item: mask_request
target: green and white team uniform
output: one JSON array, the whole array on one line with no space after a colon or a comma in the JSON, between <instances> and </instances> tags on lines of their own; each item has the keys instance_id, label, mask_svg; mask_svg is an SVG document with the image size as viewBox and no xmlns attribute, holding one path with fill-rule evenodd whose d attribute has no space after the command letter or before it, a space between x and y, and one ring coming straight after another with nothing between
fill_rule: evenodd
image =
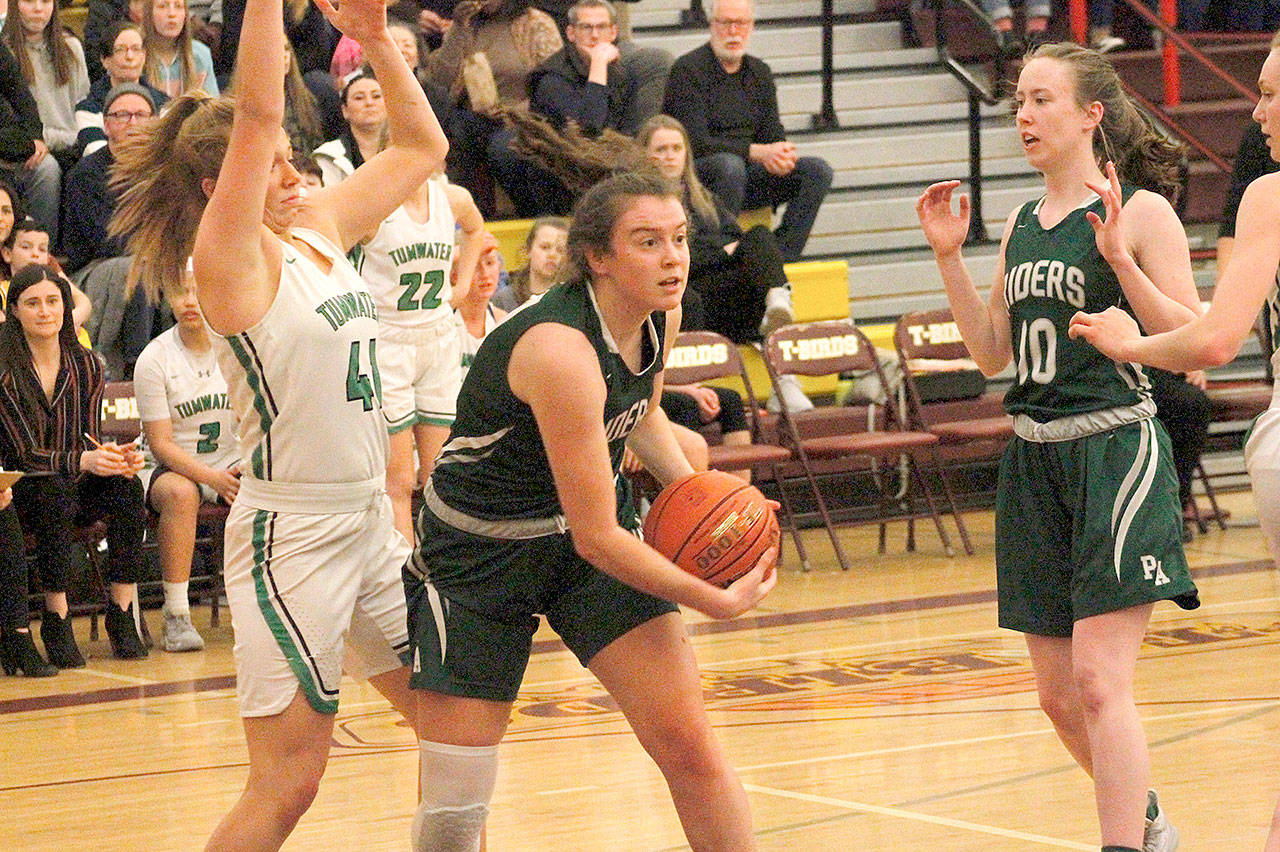
<instances>
[{"instance_id":1,"label":"green and white team uniform","mask_svg":"<svg viewBox=\"0 0 1280 852\"><path fill-rule=\"evenodd\" d=\"M460 383L458 343L452 320L450 273L455 245L455 221L445 189L447 181L442 174L428 181L430 219L426 224L415 221L402 206L383 221L374 236L352 250L352 260L369 289L377 309L379 328L379 364L383 383L382 404L389 431L397 432L419 423L444 426L452 425Z\"/></svg>"},{"instance_id":2,"label":"green and white team uniform","mask_svg":"<svg viewBox=\"0 0 1280 852\"><path fill-rule=\"evenodd\" d=\"M624 363L600 315L591 287L582 283L555 287L539 303L506 319L483 342L463 386L456 421L425 492L425 504L418 520L419 548L405 574L414 655L411 686L443 693L502 701L515 700L540 613L585 666L601 648L635 627L675 608L673 604L632 589L582 560L575 551L532 409L513 394L507 378L510 355L519 337L536 324L553 321L582 331L593 346L608 390L603 418L616 484L618 521L626 529L637 530L638 521L627 481L619 472L625 440L648 410L655 378L662 369L665 314L654 312L646 322L640 372L635 373Z\"/></svg>"},{"instance_id":3,"label":"green and white team uniform","mask_svg":"<svg viewBox=\"0 0 1280 852\"><path fill-rule=\"evenodd\" d=\"M182 343L178 327L174 326L152 340L140 354L134 368L134 387L141 423L170 420L174 443L211 469L233 468L241 459L236 437L237 419L229 403L226 383L218 366L216 354L212 347L204 353L193 352ZM158 470L163 470L145 442L143 448L147 465L140 474L147 489ZM208 485L198 484L202 500L209 503L217 502L218 494Z\"/></svg>"},{"instance_id":4,"label":"green and white team uniform","mask_svg":"<svg viewBox=\"0 0 1280 852\"><path fill-rule=\"evenodd\" d=\"M398 579L410 549L394 526L384 483L389 439L380 406L376 307L366 287L339 248L317 232L299 229L291 233L331 262L328 274L290 244L283 243L279 288L264 316L247 331L224 336L211 329L239 428L242 451L240 488L227 522L224 576L235 633L237 687L241 716L266 716L282 712L300 688L317 712L336 713L345 652L349 672L363 678L395 669L408 659L404 599Z\"/></svg>"},{"instance_id":5,"label":"green and white team uniform","mask_svg":"<svg viewBox=\"0 0 1280 852\"><path fill-rule=\"evenodd\" d=\"M1004 296L1009 313L1017 381L1005 396L1005 407L1015 418L1015 437L1001 461L996 514L996 550L1001 626L1038 635L1070 636L1075 620L1167 598L1188 609L1200 605L1181 545L1182 517L1169 440L1156 418L1146 376L1138 364L1116 364L1085 341L1068 337L1069 319L1078 311L1097 312L1114 305L1129 309L1116 274L1100 254L1085 212L1106 213L1096 196L1047 230L1037 218L1043 199L1022 206L1006 246ZM1134 190L1125 187L1126 202Z\"/></svg>"},{"instance_id":6,"label":"green and white team uniform","mask_svg":"<svg viewBox=\"0 0 1280 852\"><path fill-rule=\"evenodd\" d=\"M461 315L455 312L455 321L460 349L460 372L462 380L465 379L477 355L480 345L499 323L492 304L486 304L484 315L483 335L477 338L472 335Z\"/></svg>"},{"instance_id":7,"label":"green and white team uniform","mask_svg":"<svg viewBox=\"0 0 1280 852\"><path fill-rule=\"evenodd\" d=\"M1257 418L1250 431L1244 449L1245 462L1250 476L1260 523L1269 540L1272 554L1280 554L1280 396L1273 386L1273 397L1270 407ZM1274 288L1267 299L1266 308L1273 347L1280 341L1280 291ZM1280 366L1280 349L1275 349L1271 355L1272 375ZM1280 288L1280 273L1276 282Z\"/></svg>"}]
</instances>

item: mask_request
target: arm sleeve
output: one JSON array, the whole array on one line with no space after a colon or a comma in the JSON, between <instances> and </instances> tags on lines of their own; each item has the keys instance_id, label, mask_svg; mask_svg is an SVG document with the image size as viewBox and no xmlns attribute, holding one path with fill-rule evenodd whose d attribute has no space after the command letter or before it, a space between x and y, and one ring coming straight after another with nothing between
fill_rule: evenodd
<instances>
[{"instance_id":1,"label":"arm sleeve","mask_svg":"<svg viewBox=\"0 0 1280 852\"><path fill-rule=\"evenodd\" d=\"M758 61L752 64L756 75L760 101L757 127L754 141L763 145L785 140L785 132L781 123L776 86L770 70L764 62Z\"/></svg>"},{"instance_id":2,"label":"arm sleeve","mask_svg":"<svg viewBox=\"0 0 1280 852\"><path fill-rule=\"evenodd\" d=\"M173 419L169 408L164 366L161 362L159 345L153 340L139 356L134 369L134 387L140 420L144 423Z\"/></svg>"},{"instance_id":3,"label":"arm sleeve","mask_svg":"<svg viewBox=\"0 0 1280 852\"><path fill-rule=\"evenodd\" d=\"M43 139L43 126L39 116L38 107L29 87L22 76L18 60L4 43L0 42L0 94L11 107L19 125L30 139Z\"/></svg>"},{"instance_id":4,"label":"arm sleeve","mask_svg":"<svg viewBox=\"0 0 1280 852\"><path fill-rule=\"evenodd\" d=\"M198 41L192 41L193 56L197 75L204 73L204 78L201 88L209 95L217 97L220 92L211 52L208 46Z\"/></svg>"},{"instance_id":5,"label":"arm sleeve","mask_svg":"<svg viewBox=\"0 0 1280 852\"><path fill-rule=\"evenodd\" d=\"M608 87L588 81L584 87L573 86L572 82L557 74L545 73L539 77L531 99L531 105L535 110L548 116L558 125L571 118L579 124L586 135L591 136L597 135L605 126L608 116Z\"/></svg>"}]
</instances>

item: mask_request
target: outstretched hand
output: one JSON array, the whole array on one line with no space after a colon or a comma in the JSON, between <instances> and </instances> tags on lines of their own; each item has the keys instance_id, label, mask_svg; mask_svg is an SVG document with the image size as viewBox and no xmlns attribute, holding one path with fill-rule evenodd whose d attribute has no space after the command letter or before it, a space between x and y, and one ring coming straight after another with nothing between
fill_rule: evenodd
<instances>
[{"instance_id":1,"label":"outstretched hand","mask_svg":"<svg viewBox=\"0 0 1280 852\"><path fill-rule=\"evenodd\" d=\"M779 578L775 569L780 549L776 542L764 552L752 569L721 591L722 599L717 606L703 609L704 614L717 619L726 619L735 617L752 609L774 588Z\"/></svg>"},{"instance_id":2,"label":"outstretched hand","mask_svg":"<svg viewBox=\"0 0 1280 852\"><path fill-rule=\"evenodd\" d=\"M960 185L960 181L953 180L933 184L928 187L916 202L916 210L925 236L936 255L943 255L958 251L969 234L971 210L968 195L963 193L958 196L958 214L952 212L951 201L954 190Z\"/></svg>"},{"instance_id":3,"label":"outstretched hand","mask_svg":"<svg viewBox=\"0 0 1280 852\"><path fill-rule=\"evenodd\" d=\"M317 7L328 21L340 32L361 44L386 33L386 4L381 0L314 0Z\"/></svg>"},{"instance_id":4,"label":"outstretched hand","mask_svg":"<svg viewBox=\"0 0 1280 852\"><path fill-rule=\"evenodd\" d=\"M1105 220L1091 211L1086 213L1086 219L1094 229L1096 243L1099 251L1105 260L1114 267L1128 256L1128 249L1125 240L1122 216L1123 205L1121 188L1114 162L1108 161L1106 168L1107 184L1095 184L1087 181L1085 185L1103 200L1106 214Z\"/></svg>"},{"instance_id":5,"label":"outstretched hand","mask_svg":"<svg viewBox=\"0 0 1280 852\"><path fill-rule=\"evenodd\" d=\"M1133 360L1128 353L1127 345L1143 336L1141 330L1133 317L1124 310L1113 306L1100 313L1077 312L1071 319L1068 331L1069 336L1073 339L1084 339L1105 355L1115 361L1125 362Z\"/></svg>"}]
</instances>

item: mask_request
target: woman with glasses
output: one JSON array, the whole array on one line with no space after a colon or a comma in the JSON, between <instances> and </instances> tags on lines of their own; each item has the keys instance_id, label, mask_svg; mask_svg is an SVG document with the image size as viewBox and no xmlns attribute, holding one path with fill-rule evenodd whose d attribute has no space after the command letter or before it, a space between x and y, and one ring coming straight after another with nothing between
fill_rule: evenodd
<instances>
[{"instance_id":1,"label":"woman with glasses","mask_svg":"<svg viewBox=\"0 0 1280 852\"><path fill-rule=\"evenodd\" d=\"M103 120L103 103L106 96L113 88L124 83L134 83L146 87L158 109L168 101L168 95L142 81L146 54L141 26L129 20L121 20L112 23L108 31L108 48L100 62L107 75L94 80L87 96L76 105L75 119L78 131L76 143L83 157L106 145L107 140Z\"/></svg>"}]
</instances>

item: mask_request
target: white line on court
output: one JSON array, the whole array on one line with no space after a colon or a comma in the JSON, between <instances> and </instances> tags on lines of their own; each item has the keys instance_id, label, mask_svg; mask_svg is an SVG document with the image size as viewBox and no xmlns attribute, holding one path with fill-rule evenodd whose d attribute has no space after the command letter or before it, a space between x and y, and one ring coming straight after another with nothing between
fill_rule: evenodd
<instances>
[{"instance_id":1,"label":"white line on court","mask_svg":"<svg viewBox=\"0 0 1280 852\"><path fill-rule=\"evenodd\" d=\"M855 811L958 829L1064 849L1081 850L1096 852L1097 846L991 826L895 808L789 791L752 784L744 784L745 789L749 792L818 804Z\"/></svg>"},{"instance_id":2,"label":"white line on court","mask_svg":"<svg viewBox=\"0 0 1280 852\"><path fill-rule=\"evenodd\" d=\"M536 795L544 796L561 795L599 790L600 788L596 785L588 785L584 786L537 791Z\"/></svg>"},{"instance_id":3,"label":"white line on court","mask_svg":"<svg viewBox=\"0 0 1280 852\"><path fill-rule=\"evenodd\" d=\"M156 685L162 682L151 678L144 678L91 668L80 669L80 673L134 685L145 686Z\"/></svg>"},{"instance_id":4,"label":"white line on court","mask_svg":"<svg viewBox=\"0 0 1280 852\"><path fill-rule=\"evenodd\" d=\"M786 767L856 759L892 754L971 745L1034 736L1057 735L1052 726L1029 730L953 740L924 742L895 747L832 755L826 755L760 764L735 767L739 773ZM1278 704L1273 701L1254 701L1213 708L1143 717L1144 724L1156 721L1184 719L1197 716L1213 715Z\"/></svg>"}]
</instances>

